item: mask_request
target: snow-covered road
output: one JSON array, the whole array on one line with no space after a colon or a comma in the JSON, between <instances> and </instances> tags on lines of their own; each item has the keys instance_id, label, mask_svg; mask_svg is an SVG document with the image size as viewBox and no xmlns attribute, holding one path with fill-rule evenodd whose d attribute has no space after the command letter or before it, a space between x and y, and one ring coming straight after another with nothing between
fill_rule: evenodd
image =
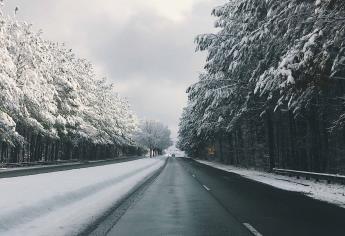
<instances>
[{"instance_id":1,"label":"snow-covered road","mask_svg":"<svg viewBox=\"0 0 345 236\"><path fill-rule=\"evenodd\" d=\"M0 235L76 235L101 216L111 207L121 200L132 190L151 176L160 168L165 164L165 158L162 157L153 159L144 159L128 162L96 167L58 172L29 176L0 179L0 186L1 192L0 203Z\"/></svg>"}]
</instances>

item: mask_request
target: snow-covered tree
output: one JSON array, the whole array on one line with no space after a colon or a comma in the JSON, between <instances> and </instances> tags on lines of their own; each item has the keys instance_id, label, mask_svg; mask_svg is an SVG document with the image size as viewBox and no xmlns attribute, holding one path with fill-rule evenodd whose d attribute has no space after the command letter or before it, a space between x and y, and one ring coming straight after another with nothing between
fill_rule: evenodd
<instances>
[{"instance_id":1,"label":"snow-covered tree","mask_svg":"<svg viewBox=\"0 0 345 236\"><path fill-rule=\"evenodd\" d=\"M180 128L180 142L188 150L195 144L215 143L225 139L232 150L235 162L250 164L257 161L251 159L250 154L262 152L261 161L266 162L265 157L269 156L267 165L272 168L277 164L294 168L324 171L330 168L329 155L341 156L344 151L336 137L344 125L345 111L343 101L345 95L344 82L345 73L344 66L345 3L341 0L284 0L280 1L270 0L231 0L215 9L211 12L217 19L215 26L219 29L217 33L200 35L196 39L197 49L208 53L205 69L198 82L190 87L189 94L188 115L183 115ZM193 127L192 131L186 132L184 126ZM329 149L331 145L335 151L331 154Z\"/></svg>"},{"instance_id":2,"label":"snow-covered tree","mask_svg":"<svg viewBox=\"0 0 345 236\"><path fill-rule=\"evenodd\" d=\"M163 151L168 148L173 144L170 136L171 132L168 127L161 123L157 121L151 120L145 120L140 123L139 128L135 136L135 140L145 148L149 149L150 157L157 155L155 154L162 154Z\"/></svg>"},{"instance_id":3,"label":"snow-covered tree","mask_svg":"<svg viewBox=\"0 0 345 236\"><path fill-rule=\"evenodd\" d=\"M105 79L96 77L91 64L87 60L77 58L73 52L62 44L54 43L44 39L40 32L36 33L31 29L31 25L24 22L19 22L16 18L6 17L0 12L0 147L1 151L0 162L12 162L49 160L79 158L106 158L110 156L121 154L128 147L135 145L133 135L137 128L138 122L127 101L121 98L114 90L113 85Z\"/></svg>"}]
</instances>

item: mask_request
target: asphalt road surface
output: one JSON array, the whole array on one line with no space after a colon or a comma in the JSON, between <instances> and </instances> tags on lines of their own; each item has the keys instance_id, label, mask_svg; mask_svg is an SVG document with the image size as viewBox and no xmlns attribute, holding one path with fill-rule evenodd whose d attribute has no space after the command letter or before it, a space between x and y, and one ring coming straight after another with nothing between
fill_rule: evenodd
<instances>
[{"instance_id":1,"label":"asphalt road surface","mask_svg":"<svg viewBox=\"0 0 345 236\"><path fill-rule=\"evenodd\" d=\"M243 178L238 175L215 169L198 163L192 160L176 158L170 158L165 168L161 173L126 211L107 232L108 236L137 235L145 236L166 235L196 235L200 236L207 235L231 235L296 236L329 236L345 236L345 209L311 199L301 194L281 190Z\"/></svg>"},{"instance_id":2,"label":"asphalt road surface","mask_svg":"<svg viewBox=\"0 0 345 236\"><path fill-rule=\"evenodd\" d=\"M138 201L130 207L108 234L116 236L125 235L139 235L144 236L167 235L186 235L190 236L215 235L241 235L245 236L250 235L243 225L234 218L209 192L206 188L202 185L181 165L180 161L175 158L169 158L168 163L163 171L153 183L149 187Z\"/></svg>"}]
</instances>

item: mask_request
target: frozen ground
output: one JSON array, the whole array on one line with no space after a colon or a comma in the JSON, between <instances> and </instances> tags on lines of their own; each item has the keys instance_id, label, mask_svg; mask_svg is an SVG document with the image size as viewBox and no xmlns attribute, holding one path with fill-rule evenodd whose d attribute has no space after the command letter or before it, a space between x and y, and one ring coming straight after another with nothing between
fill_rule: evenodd
<instances>
[{"instance_id":1,"label":"frozen ground","mask_svg":"<svg viewBox=\"0 0 345 236\"><path fill-rule=\"evenodd\" d=\"M45 235L55 236L56 235L75 235L84 229L96 219L103 214L112 206L118 202L124 197L133 189L148 178L164 164L165 158L161 157L152 159L147 158L123 163L80 169L57 172L28 176L0 179L0 186L1 191L0 204L0 235L18 236L27 235L32 235L36 236Z\"/></svg>"},{"instance_id":2,"label":"frozen ground","mask_svg":"<svg viewBox=\"0 0 345 236\"><path fill-rule=\"evenodd\" d=\"M199 162L219 169L238 174L246 178L254 180L258 182L264 183L278 188L290 191L300 192L309 196L315 199L322 200L339 206L345 208L345 186L338 184L329 184L322 182L316 182L312 180L297 179L297 178L279 175L274 174L260 171L236 167L214 162L200 160L196 160Z\"/></svg>"}]
</instances>

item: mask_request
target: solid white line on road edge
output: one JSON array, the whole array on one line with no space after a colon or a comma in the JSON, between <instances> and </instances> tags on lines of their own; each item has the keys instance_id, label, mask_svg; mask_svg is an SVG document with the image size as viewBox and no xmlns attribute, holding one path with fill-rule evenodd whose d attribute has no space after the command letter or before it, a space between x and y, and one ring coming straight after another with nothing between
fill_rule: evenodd
<instances>
[{"instance_id":1,"label":"solid white line on road edge","mask_svg":"<svg viewBox=\"0 0 345 236\"><path fill-rule=\"evenodd\" d=\"M248 223L243 223L244 226L255 236L264 236L258 232L255 228Z\"/></svg>"},{"instance_id":2,"label":"solid white line on road edge","mask_svg":"<svg viewBox=\"0 0 345 236\"><path fill-rule=\"evenodd\" d=\"M208 191L212 190L211 189L204 185L202 186Z\"/></svg>"}]
</instances>

